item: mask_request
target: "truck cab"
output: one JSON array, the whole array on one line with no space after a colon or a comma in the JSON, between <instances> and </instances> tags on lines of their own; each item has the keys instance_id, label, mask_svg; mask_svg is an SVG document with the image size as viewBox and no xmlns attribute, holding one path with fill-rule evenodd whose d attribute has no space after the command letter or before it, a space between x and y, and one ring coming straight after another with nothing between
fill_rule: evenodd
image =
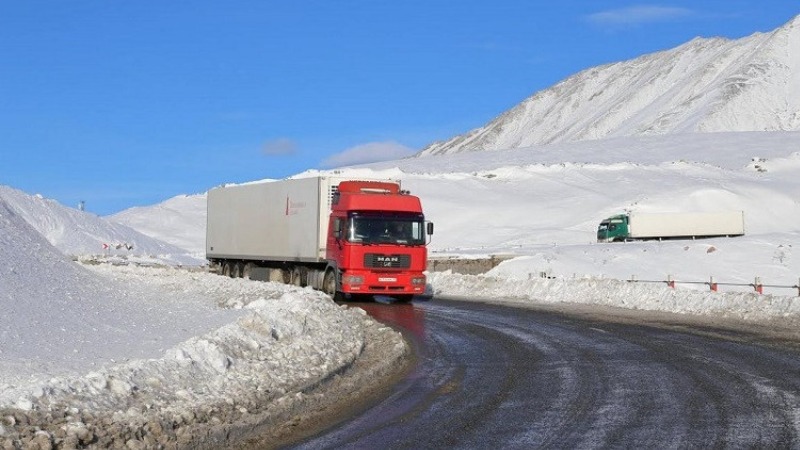
<instances>
[{"instance_id":1,"label":"truck cab","mask_svg":"<svg viewBox=\"0 0 800 450\"><path fill-rule=\"evenodd\" d=\"M426 285L425 271L427 258L427 236L433 233L433 223L426 223L419 198L401 190L399 184L388 182L364 181L344 181L339 184L332 200L326 254L328 265L323 283L323 290L334 296L383 295L390 296L402 301L410 301L412 296L424 293Z\"/></svg>"},{"instance_id":2,"label":"truck cab","mask_svg":"<svg viewBox=\"0 0 800 450\"><path fill-rule=\"evenodd\" d=\"M616 215L603 220L598 227L597 234L597 241L602 243L607 242L623 241L629 236L628 215Z\"/></svg>"}]
</instances>

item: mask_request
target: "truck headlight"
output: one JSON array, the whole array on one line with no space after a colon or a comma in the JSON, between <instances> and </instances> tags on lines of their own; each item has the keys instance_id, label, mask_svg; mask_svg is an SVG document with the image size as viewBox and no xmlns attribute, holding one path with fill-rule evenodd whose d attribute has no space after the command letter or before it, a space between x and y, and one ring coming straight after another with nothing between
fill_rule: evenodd
<instances>
[{"instance_id":1,"label":"truck headlight","mask_svg":"<svg viewBox=\"0 0 800 450\"><path fill-rule=\"evenodd\" d=\"M424 276L416 276L411 278L411 281L412 285L425 285L426 283L426 277Z\"/></svg>"},{"instance_id":2,"label":"truck headlight","mask_svg":"<svg viewBox=\"0 0 800 450\"><path fill-rule=\"evenodd\" d=\"M342 278L342 284L353 285L360 285L364 283L364 277L360 275L349 275L345 274Z\"/></svg>"}]
</instances>

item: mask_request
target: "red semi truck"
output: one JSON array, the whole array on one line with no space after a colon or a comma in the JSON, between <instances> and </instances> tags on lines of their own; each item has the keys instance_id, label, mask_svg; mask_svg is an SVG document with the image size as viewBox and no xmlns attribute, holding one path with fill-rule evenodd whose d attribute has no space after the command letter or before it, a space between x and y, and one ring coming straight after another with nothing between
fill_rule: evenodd
<instances>
[{"instance_id":1,"label":"red semi truck","mask_svg":"<svg viewBox=\"0 0 800 450\"><path fill-rule=\"evenodd\" d=\"M361 180L325 176L218 187L208 191L206 256L213 268L227 276L257 278L320 289L338 299L382 295L393 297L405 303L425 291L428 236L433 233L433 224L425 220L419 198L400 188L400 182Z\"/></svg>"}]
</instances>

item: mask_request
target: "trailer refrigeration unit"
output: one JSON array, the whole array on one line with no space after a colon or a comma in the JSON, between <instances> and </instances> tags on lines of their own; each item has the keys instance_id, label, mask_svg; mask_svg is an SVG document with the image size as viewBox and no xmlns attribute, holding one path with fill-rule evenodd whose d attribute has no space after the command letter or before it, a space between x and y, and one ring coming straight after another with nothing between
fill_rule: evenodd
<instances>
[{"instance_id":1,"label":"trailer refrigeration unit","mask_svg":"<svg viewBox=\"0 0 800 450\"><path fill-rule=\"evenodd\" d=\"M619 241L642 240L684 239L739 236L744 235L744 216L742 211L727 211L723 212L685 213L658 213L654 214L634 213L613 216L602 221L598 227L597 236L598 242L612 242Z\"/></svg>"},{"instance_id":2,"label":"trailer refrigeration unit","mask_svg":"<svg viewBox=\"0 0 800 450\"><path fill-rule=\"evenodd\" d=\"M207 231L206 254L211 266L225 275L236 277L250 277L259 271L265 279L320 289L337 298L382 295L394 297L400 301L410 301L413 295L424 293L426 285L427 238L433 231L433 224L425 221L419 198L401 189L399 182L354 180L340 177L316 177L218 187L209 191L207 199Z\"/></svg>"}]
</instances>

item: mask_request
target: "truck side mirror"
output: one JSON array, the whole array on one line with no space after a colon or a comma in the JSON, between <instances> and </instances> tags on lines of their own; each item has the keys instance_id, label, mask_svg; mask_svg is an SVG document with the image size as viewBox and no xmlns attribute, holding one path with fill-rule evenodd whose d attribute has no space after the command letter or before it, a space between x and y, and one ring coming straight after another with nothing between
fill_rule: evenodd
<instances>
[{"instance_id":1,"label":"truck side mirror","mask_svg":"<svg viewBox=\"0 0 800 450\"><path fill-rule=\"evenodd\" d=\"M340 218L336 218L333 222L333 230L332 234L333 236L336 240L340 240L342 237L343 232L342 228L343 222Z\"/></svg>"},{"instance_id":2,"label":"truck side mirror","mask_svg":"<svg viewBox=\"0 0 800 450\"><path fill-rule=\"evenodd\" d=\"M426 231L428 235L432 235L434 230L434 226L433 222L427 222L427 229Z\"/></svg>"}]
</instances>

